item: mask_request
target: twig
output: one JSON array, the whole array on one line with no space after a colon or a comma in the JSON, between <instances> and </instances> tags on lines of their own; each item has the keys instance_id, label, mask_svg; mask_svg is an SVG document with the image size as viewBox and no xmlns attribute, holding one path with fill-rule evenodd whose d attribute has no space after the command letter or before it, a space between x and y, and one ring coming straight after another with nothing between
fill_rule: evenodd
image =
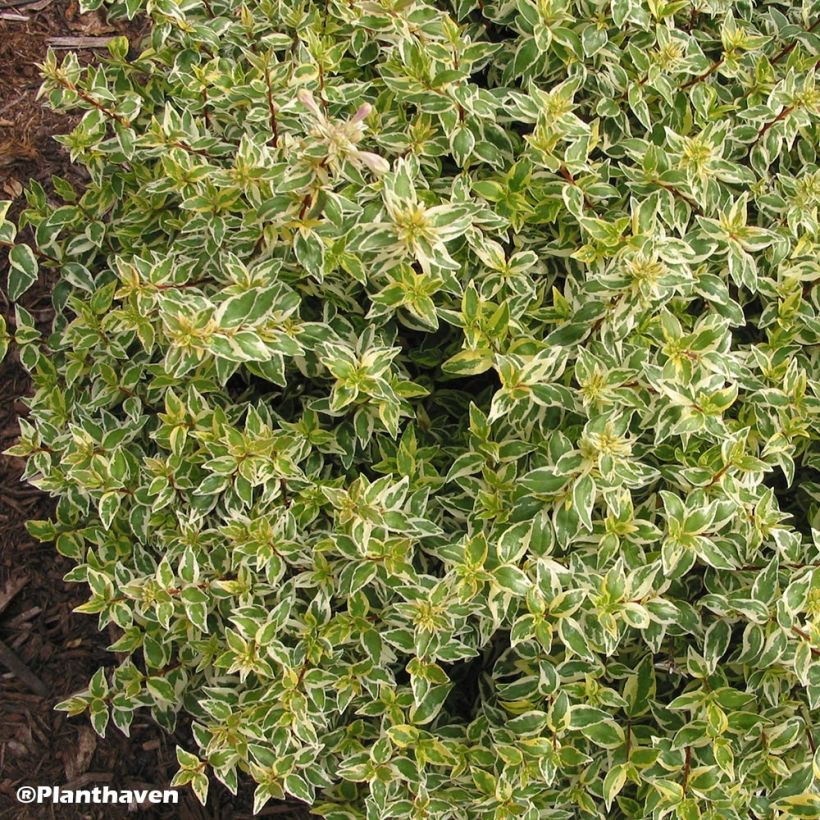
<instances>
[{"instance_id":1,"label":"twig","mask_svg":"<svg viewBox=\"0 0 820 820\"><path fill-rule=\"evenodd\" d=\"M820 651L811 645L811 637L803 630L796 626L791 627L793 633L797 635L808 643L811 654L816 657L820 657Z\"/></svg>"},{"instance_id":2,"label":"twig","mask_svg":"<svg viewBox=\"0 0 820 820\"><path fill-rule=\"evenodd\" d=\"M17 577L8 579L0 592L0 614L6 609L13 599L25 586L31 580L25 575L21 575Z\"/></svg>"},{"instance_id":3,"label":"twig","mask_svg":"<svg viewBox=\"0 0 820 820\"><path fill-rule=\"evenodd\" d=\"M48 688L17 656L1 639L0 642L0 664L6 667L9 671L32 691L41 697L47 697L49 692Z\"/></svg>"},{"instance_id":4,"label":"twig","mask_svg":"<svg viewBox=\"0 0 820 820\"><path fill-rule=\"evenodd\" d=\"M191 146L186 142L179 140L169 143L173 147L178 148L192 154L206 157L210 157L210 155L206 149L198 149Z\"/></svg>"},{"instance_id":5,"label":"twig","mask_svg":"<svg viewBox=\"0 0 820 820\"><path fill-rule=\"evenodd\" d=\"M722 57L714 63L707 71L702 74L695 77L680 87L679 90L685 90L694 85L706 79L714 73L724 62L724 58Z\"/></svg>"},{"instance_id":6,"label":"twig","mask_svg":"<svg viewBox=\"0 0 820 820\"><path fill-rule=\"evenodd\" d=\"M275 148L278 144L278 124L275 106L273 101L270 75L266 64L265 71L265 76L267 92L267 101L269 109L269 120L272 133L272 143Z\"/></svg>"},{"instance_id":7,"label":"twig","mask_svg":"<svg viewBox=\"0 0 820 820\"><path fill-rule=\"evenodd\" d=\"M211 118L210 113L208 108L209 104L209 99L208 95L207 86L203 86L202 92L203 104L203 114L206 126L206 127L211 128Z\"/></svg>"},{"instance_id":8,"label":"twig","mask_svg":"<svg viewBox=\"0 0 820 820\"><path fill-rule=\"evenodd\" d=\"M592 337L603 324L607 317L608 312L615 308L623 296L623 292L611 299L608 310L595 321L590 329L590 331L585 338L590 340Z\"/></svg>"},{"instance_id":9,"label":"twig","mask_svg":"<svg viewBox=\"0 0 820 820\"><path fill-rule=\"evenodd\" d=\"M640 79L637 84L638 87L643 87L647 83L649 79L648 75ZM624 100L628 100L629 94L629 87L621 94L620 99Z\"/></svg>"},{"instance_id":10,"label":"twig","mask_svg":"<svg viewBox=\"0 0 820 820\"><path fill-rule=\"evenodd\" d=\"M87 49L104 48L116 38L111 36L101 37L83 37L85 36L73 37L52 37L47 40L47 44L51 47L57 49Z\"/></svg>"},{"instance_id":11,"label":"twig","mask_svg":"<svg viewBox=\"0 0 820 820\"><path fill-rule=\"evenodd\" d=\"M92 106L111 119L123 126L127 127L131 124L121 116L98 101L85 91L73 83L64 78L59 78L58 81L63 87L77 94L80 99Z\"/></svg>"},{"instance_id":12,"label":"twig","mask_svg":"<svg viewBox=\"0 0 820 820\"><path fill-rule=\"evenodd\" d=\"M34 254L45 261L53 262L61 265L61 260L42 251L35 246L29 246ZM7 241L5 240L0 240L0 247L13 248L17 244L22 244Z\"/></svg>"},{"instance_id":13,"label":"twig","mask_svg":"<svg viewBox=\"0 0 820 820\"><path fill-rule=\"evenodd\" d=\"M697 213L702 215L702 212L697 203L674 186L670 185L659 180L654 180L654 183L658 185L662 188L670 192L674 196L685 202Z\"/></svg>"},{"instance_id":14,"label":"twig","mask_svg":"<svg viewBox=\"0 0 820 820\"><path fill-rule=\"evenodd\" d=\"M571 172L563 165L559 169L560 173L568 183L574 187L578 187L582 194L584 205L595 214L595 207L589 200L585 192L577 184Z\"/></svg>"},{"instance_id":15,"label":"twig","mask_svg":"<svg viewBox=\"0 0 820 820\"><path fill-rule=\"evenodd\" d=\"M798 562L783 562L779 566L794 569L820 568L820 562L796 563ZM768 565L747 564L738 567L739 570L744 571L761 571L768 568Z\"/></svg>"},{"instance_id":16,"label":"twig","mask_svg":"<svg viewBox=\"0 0 820 820\"><path fill-rule=\"evenodd\" d=\"M690 32L693 30L696 20L700 12L697 6L693 5L691 11L689 20L687 24L684 28L685 31Z\"/></svg>"},{"instance_id":17,"label":"twig","mask_svg":"<svg viewBox=\"0 0 820 820\"><path fill-rule=\"evenodd\" d=\"M727 463L712 476L710 480L705 486L707 488L712 486L718 482L722 477L728 471L732 465Z\"/></svg>"},{"instance_id":18,"label":"twig","mask_svg":"<svg viewBox=\"0 0 820 820\"><path fill-rule=\"evenodd\" d=\"M691 767L691 746L687 746L685 749L685 757L682 787L684 795L686 795L688 788L688 784Z\"/></svg>"},{"instance_id":19,"label":"twig","mask_svg":"<svg viewBox=\"0 0 820 820\"><path fill-rule=\"evenodd\" d=\"M772 58L771 63L773 64L777 62L785 56L787 56L796 46L799 40L795 39L793 42L785 46ZM808 33L811 33L820 23L820 17L808 28L804 30Z\"/></svg>"},{"instance_id":20,"label":"twig","mask_svg":"<svg viewBox=\"0 0 820 820\"><path fill-rule=\"evenodd\" d=\"M750 149L756 145L768 131L771 128L778 122L782 121L784 119L794 110L795 106L790 104L789 106L785 106L775 118L762 126L750 147Z\"/></svg>"},{"instance_id":21,"label":"twig","mask_svg":"<svg viewBox=\"0 0 820 820\"><path fill-rule=\"evenodd\" d=\"M633 381L625 382L619 386L621 387L634 388L642 388L646 389L649 393L654 394L658 394L658 390L651 386L643 384L640 381L634 380Z\"/></svg>"}]
</instances>

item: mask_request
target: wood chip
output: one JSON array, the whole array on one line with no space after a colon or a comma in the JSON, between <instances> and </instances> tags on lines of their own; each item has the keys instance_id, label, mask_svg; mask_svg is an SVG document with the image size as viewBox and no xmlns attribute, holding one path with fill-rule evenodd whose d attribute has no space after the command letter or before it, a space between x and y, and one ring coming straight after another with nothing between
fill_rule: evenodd
<instances>
[{"instance_id":1,"label":"wood chip","mask_svg":"<svg viewBox=\"0 0 820 820\"><path fill-rule=\"evenodd\" d=\"M47 687L17 656L3 641L0 641L0 664L6 668L15 677L29 689L33 692L41 697L46 697L49 691Z\"/></svg>"},{"instance_id":2,"label":"wood chip","mask_svg":"<svg viewBox=\"0 0 820 820\"><path fill-rule=\"evenodd\" d=\"M12 177L7 180L3 183L3 190L12 200L23 193L23 186L17 179Z\"/></svg>"},{"instance_id":3,"label":"wood chip","mask_svg":"<svg viewBox=\"0 0 820 820\"><path fill-rule=\"evenodd\" d=\"M23 744L13 739L8 741L4 744L10 753L12 755L16 757L26 757L32 752Z\"/></svg>"},{"instance_id":4,"label":"wood chip","mask_svg":"<svg viewBox=\"0 0 820 820\"><path fill-rule=\"evenodd\" d=\"M27 575L20 575L12 578L9 578L0 590L0 614L6 609L13 599L28 583L30 579Z\"/></svg>"},{"instance_id":5,"label":"wood chip","mask_svg":"<svg viewBox=\"0 0 820 820\"><path fill-rule=\"evenodd\" d=\"M115 37L80 37L54 37L47 40L49 46L56 49L86 49L105 48Z\"/></svg>"},{"instance_id":6,"label":"wood chip","mask_svg":"<svg viewBox=\"0 0 820 820\"><path fill-rule=\"evenodd\" d=\"M25 510L15 501L8 494L0 495L0 502L10 507L15 510L19 514L25 516ZM0 162L0 166L2 166L2 162Z\"/></svg>"},{"instance_id":7,"label":"wood chip","mask_svg":"<svg viewBox=\"0 0 820 820\"><path fill-rule=\"evenodd\" d=\"M64 755L64 768L67 782L71 782L88 772L97 744L97 734L88 726L80 726L78 730L77 741L75 748Z\"/></svg>"},{"instance_id":8,"label":"wood chip","mask_svg":"<svg viewBox=\"0 0 820 820\"><path fill-rule=\"evenodd\" d=\"M12 22L20 22L25 23L30 22L31 18L27 15L10 12L0 12L0 20Z\"/></svg>"},{"instance_id":9,"label":"wood chip","mask_svg":"<svg viewBox=\"0 0 820 820\"><path fill-rule=\"evenodd\" d=\"M38 606L34 606L22 612L7 622L7 626L13 628L18 628L24 625L43 610Z\"/></svg>"},{"instance_id":10,"label":"wood chip","mask_svg":"<svg viewBox=\"0 0 820 820\"><path fill-rule=\"evenodd\" d=\"M42 700L41 696L17 691L13 690L9 691L4 690L2 693L3 697L6 701L20 701L39 704Z\"/></svg>"},{"instance_id":11,"label":"wood chip","mask_svg":"<svg viewBox=\"0 0 820 820\"><path fill-rule=\"evenodd\" d=\"M69 790L79 789L93 783L107 783L112 781L114 777L113 773L107 772L86 772L80 776L67 782L62 788Z\"/></svg>"}]
</instances>

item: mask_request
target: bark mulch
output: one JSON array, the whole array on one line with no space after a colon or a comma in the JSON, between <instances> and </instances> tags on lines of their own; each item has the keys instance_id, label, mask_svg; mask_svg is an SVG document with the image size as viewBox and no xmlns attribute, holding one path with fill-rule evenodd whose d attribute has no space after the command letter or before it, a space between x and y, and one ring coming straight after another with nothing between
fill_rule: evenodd
<instances>
[{"instance_id":1,"label":"bark mulch","mask_svg":"<svg viewBox=\"0 0 820 820\"><path fill-rule=\"evenodd\" d=\"M213 779L207 807L201 808L188 788L181 789L179 805L164 807L21 805L14 796L19 785L56 785L75 789L106 785L118 789L166 789L176 769L175 743L192 747L185 725L171 738L144 713L136 718L129 738L111 726L105 739L97 737L85 716L70 718L52 709L57 702L85 686L96 669L116 662L105 648L111 637L97 631L96 618L71 612L87 598L85 589L62 580L73 564L56 552L52 544L38 544L26 533L25 520L50 517L54 501L21 481L21 460L0 455L0 652L7 660L0 664L0 818L52 818L107 820L116 817L196 818L218 820L251 818L252 787L247 783L237 799ZM35 97L40 84L38 68L53 38L96 38L125 33L134 47L145 32L145 23L109 24L97 13L81 15L74 0L0 0L0 199L12 199L12 219L25 207L22 191L29 179L37 179L49 192L51 175L61 176L81 186L85 177L51 135L68 132L76 118L52 113ZM19 433L17 418L27 413L21 398L31 394L31 381L12 350L0 367L0 452L13 444ZM23 297L22 303L46 328L51 320L50 283L42 280ZM4 291L7 264L4 252L0 257L0 310L13 329L13 312ZM305 818L310 815L288 805L269 805L258 816ZM99 50L75 48L84 64L95 60Z\"/></svg>"}]
</instances>

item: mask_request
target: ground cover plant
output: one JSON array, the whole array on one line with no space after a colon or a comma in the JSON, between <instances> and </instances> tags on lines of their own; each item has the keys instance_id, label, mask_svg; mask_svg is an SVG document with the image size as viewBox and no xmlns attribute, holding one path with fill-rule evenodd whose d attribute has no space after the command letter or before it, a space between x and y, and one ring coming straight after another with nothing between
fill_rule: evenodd
<instances>
[{"instance_id":1,"label":"ground cover plant","mask_svg":"<svg viewBox=\"0 0 820 820\"><path fill-rule=\"evenodd\" d=\"M297 797L327 818L820 817L818 733L820 698L820 515L818 511L818 118L816 4L531 0L474 2L235 0L128 2L111 6L112 14L149 13L153 32L137 56L116 38L104 65L82 70L71 56L46 61L44 95L54 108L86 110L80 125L61 140L92 177L82 194L57 178L54 199L35 183L20 221L0 225L9 260L8 294L18 299L44 269L56 273L54 330L44 337L22 306L0 341L15 348L37 385L13 455L27 458L27 479L60 499L54 521L31 521L30 531L78 563L67 579L88 584L91 598L79 609L117 627L119 661L59 708L126 731L140 707L171 729L181 713L193 717L193 746L178 750L179 775L204 801L211 773L233 791L254 779L257 809L271 798Z\"/></svg>"}]
</instances>

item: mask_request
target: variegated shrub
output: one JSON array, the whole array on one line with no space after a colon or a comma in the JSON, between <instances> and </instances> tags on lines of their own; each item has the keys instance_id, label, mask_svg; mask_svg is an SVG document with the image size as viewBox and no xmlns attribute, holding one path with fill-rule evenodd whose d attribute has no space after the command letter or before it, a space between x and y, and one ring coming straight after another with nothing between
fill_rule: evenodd
<instances>
[{"instance_id":1,"label":"variegated shrub","mask_svg":"<svg viewBox=\"0 0 820 820\"><path fill-rule=\"evenodd\" d=\"M31 532L77 562L68 579L91 587L82 611L118 628L118 660L60 708L124 730L143 706L168 728L185 712L194 730L176 779L205 799L210 773L234 790L256 780L256 805L291 795L327 818L820 818L820 524L818 224L818 4L716 0L147 0L153 31L137 56L116 38L103 65L83 69L73 56L44 62L44 95L53 108L85 112L63 143L91 175L84 193L57 179L52 196L33 183L20 224L0 227L10 258L9 294L19 299L41 268L56 275L54 332L41 337L23 299L8 335L37 386L14 455L27 458L27 479L59 499L55 520L31 522ZM125 0L110 11L133 16L142 0Z\"/></svg>"}]
</instances>

